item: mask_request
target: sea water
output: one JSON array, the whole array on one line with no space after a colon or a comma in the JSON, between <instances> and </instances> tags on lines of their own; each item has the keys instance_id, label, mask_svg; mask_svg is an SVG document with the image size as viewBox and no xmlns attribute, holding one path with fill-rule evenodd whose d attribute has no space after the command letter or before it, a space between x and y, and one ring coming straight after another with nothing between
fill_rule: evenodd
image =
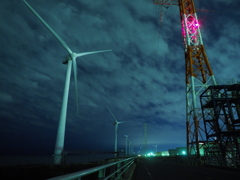
<instances>
[{"instance_id":1,"label":"sea water","mask_svg":"<svg viewBox=\"0 0 240 180\"><path fill-rule=\"evenodd\" d=\"M20 155L22 156L0 156L0 166L11 166L18 165L37 164L53 164L54 157L50 155L48 156L24 156ZM83 163L90 162L101 161L105 159L113 158L114 155L112 154L81 154L79 155L68 155L66 158L66 162L67 164L76 163Z\"/></svg>"}]
</instances>

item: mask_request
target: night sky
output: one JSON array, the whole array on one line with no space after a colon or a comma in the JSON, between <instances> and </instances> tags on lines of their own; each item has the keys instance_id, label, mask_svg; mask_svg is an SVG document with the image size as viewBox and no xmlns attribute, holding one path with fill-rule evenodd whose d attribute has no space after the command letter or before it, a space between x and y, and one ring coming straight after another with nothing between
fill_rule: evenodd
<instances>
[{"instance_id":1,"label":"night sky","mask_svg":"<svg viewBox=\"0 0 240 180\"><path fill-rule=\"evenodd\" d=\"M114 120L107 107L111 109L117 120L127 122L119 124L118 139L118 147L125 147L124 135L129 133L129 138L137 153L143 147L144 137L144 124L147 123L147 139L150 150L154 150L153 145L158 144L158 151L162 151L186 146L185 73L185 63L179 11L178 6L168 6L164 8L163 22L160 23L160 6L152 4L152 0L140 0L136 1L124 0L94 0L28 0L29 4L33 7L67 44L76 53L110 49L114 51L77 58L78 78L79 112L77 114L73 73L71 77L65 139L65 150L71 151L87 149L114 149ZM1 44L0 55L0 155L22 155L53 154L60 113L67 66L62 63L68 54L62 46L21 0L0 0L0 38ZM206 9L211 11L197 11L204 43L207 54L217 81L221 83L232 80L240 82L240 51L240 3L235 0L195 0L196 9Z\"/></svg>"}]
</instances>

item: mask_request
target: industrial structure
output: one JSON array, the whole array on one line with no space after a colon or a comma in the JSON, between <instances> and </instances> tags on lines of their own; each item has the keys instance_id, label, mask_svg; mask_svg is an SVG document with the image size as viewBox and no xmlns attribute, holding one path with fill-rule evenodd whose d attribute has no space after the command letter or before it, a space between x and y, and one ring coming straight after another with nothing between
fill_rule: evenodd
<instances>
[{"instance_id":1,"label":"industrial structure","mask_svg":"<svg viewBox=\"0 0 240 180\"><path fill-rule=\"evenodd\" d=\"M186 71L186 115L187 153L188 157L201 158L200 150L203 149L208 148L208 158L209 162L217 159L218 164L222 165L223 161L227 161L227 156L235 159L235 164L237 157L239 162L239 132L238 128L239 118L239 85L232 85L231 87L225 86L217 86L217 84L211 67L206 54L200 30L200 25L198 21L194 0L153 0L153 3L163 6L178 5L180 10L180 17L182 30L182 34L184 42L185 61ZM218 123L220 123L219 119L225 122L223 126ZM199 95L205 103L201 105ZM215 97L220 95L223 96L221 100ZM216 130L215 125L218 125L218 131ZM221 128L228 129L227 132ZM162 19L162 13L159 18ZM227 95L231 94L231 98ZM233 117L233 109L235 113ZM211 148L208 147L211 143ZM225 113L224 115L220 113Z\"/></svg>"},{"instance_id":2,"label":"industrial structure","mask_svg":"<svg viewBox=\"0 0 240 180\"><path fill-rule=\"evenodd\" d=\"M236 84L232 85L223 85L209 86L200 96L202 108L203 118L205 127L206 135L207 140L205 144L205 151L208 162L208 164L214 165L227 166L232 166L236 167L240 165L240 102L240 84Z\"/></svg>"},{"instance_id":3,"label":"industrial structure","mask_svg":"<svg viewBox=\"0 0 240 180\"><path fill-rule=\"evenodd\" d=\"M166 5L178 5L180 9L180 14L182 29L182 34L184 41L185 60L186 66L186 109L187 117L186 121L187 131L187 143L188 155L192 154L200 158L199 146L205 141L204 138L205 133L203 129L200 125L202 124L201 108L198 96L210 85L216 85L216 81L211 68L205 51L201 34L200 30L200 26L197 17L197 15L193 0L153 0L153 4Z\"/></svg>"},{"instance_id":4,"label":"industrial structure","mask_svg":"<svg viewBox=\"0 0 240 180\"><path fill-rule=\"evenodd\" d=\"M145 155L148 151L148 143L147 139L148 135L147 128L147 123L144 123L144 153Z\"/></svg>"}]
</instances>

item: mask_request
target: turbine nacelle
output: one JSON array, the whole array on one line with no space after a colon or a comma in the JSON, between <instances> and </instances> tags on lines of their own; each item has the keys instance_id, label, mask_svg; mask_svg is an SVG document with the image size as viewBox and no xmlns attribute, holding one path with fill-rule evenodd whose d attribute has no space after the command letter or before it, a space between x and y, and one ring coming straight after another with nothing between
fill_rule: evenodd
<instances>
[{"instance_id":1,"label":"turbine nacelle","mask_svg":"<svg viewBox=\"0 0 240 180\"><path fill-rule=\"evenodd\" d=\"M63 62L62 60L62 64L68 64L68 61L71 60L72 60L72 59L71 55L68 55L65 59Z\"/></svg>"},{"instance_id":2,"label":"turbine nacelle","mask_svg":"<svg viewBox=\"0 0 240 180\"><path fill-rule=\"evenodd\" d=\"M66 57L64 61L61 63L66 64L68 64L68 61L71 60L75 59L77 56L76 57L77 54L73 52L71 53L67 56Z\"/></svg>"},{"instance_id":3,"label":"turbine nacelle","mask_svg":"<svg viewBox=\"0 0 240 180\"><path fill-rule=\"evenodd\" d=\"M126 122L121 122L117 121L113 123L113 125L117 125L121 123L125 123Z\"/></svg>"}]
</instances>

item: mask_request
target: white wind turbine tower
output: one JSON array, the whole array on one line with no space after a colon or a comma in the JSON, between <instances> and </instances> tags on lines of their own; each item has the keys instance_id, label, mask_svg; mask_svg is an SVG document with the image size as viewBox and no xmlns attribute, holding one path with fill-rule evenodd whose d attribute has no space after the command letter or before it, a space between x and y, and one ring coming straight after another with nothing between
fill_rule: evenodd
<instances>
[{"instance_id":1,"label":"white wind turbine tower","mask_svg":"<svg viewBox=\"0 0 240 180\"><path fill-rule=\"evenodd\" d=\"M155 148L155 153L157 153L157 148L158 144L152 146L156 147Z\"/></svg>"},{"instance_id":2,"label":"white wind turbine tower","mask_svg":"<svg viewBox=\"0 0 240 180\"><path fill-rule=\"evenodd\" d=\"M123 123L125 122L121 122L117 121L117 120L109 108L110 107L107 107L113 117L115 121L113 124L114 126L115 124L115 146L114 144L115 157L116 159L117 155L116 153L117 151L117 138L118 124Z\"/></svg>"},{"instance_id":3,"label":"white wind turbine tower","mask_svg":"<svg viewBox=\"0 0 240 180\"><path fill-rule=\"evenodd\" d=\"M129 136L132 131L129 131L131 132L126 135L124 135L125 141L125 155L127 158L128 154L128 146L127 148L128 144L128 140Z\"/></svg>"},{"instance_id":4,"label":"white wind turbine tower","mask_svg":"<svg viewBox=\"0 0 240 180\"><path fill-rule=\"evenodd\" d=\"M44 21L41 17L26 1L27 0L23 0L23 1L28 7L37 17L46 27L56 38L61 44L65 49L69 55L68 59L64 62L62 63L67 64L68 64L66 76L65 86L64 91L62 105L59 123L56 141L54 156L54 164L61 164L62 162L62 158L64 145L65 129L66 123L67 107L69 90L71 71L71 70L73 66L75 85L76 97L77 109L78 112L78 100L77 75L77 71L76 58L78 57L96 53L106 52L107 51L112 51L110 50L96 51L92 52L76 53L71 51L71 50L59 35Z\"/></svg>"},{"instance_id":5,"label":"white wind turbine tower","mask_svg":"<svg viewBox=\"0 0 240 180\"><path fill-rule=\"evenodd\" d=\"M129 135L124 135L125 141L125 157L129 156L128 155L127 149L128 151L127 144Z\"/></svg>"}]
</instances>

